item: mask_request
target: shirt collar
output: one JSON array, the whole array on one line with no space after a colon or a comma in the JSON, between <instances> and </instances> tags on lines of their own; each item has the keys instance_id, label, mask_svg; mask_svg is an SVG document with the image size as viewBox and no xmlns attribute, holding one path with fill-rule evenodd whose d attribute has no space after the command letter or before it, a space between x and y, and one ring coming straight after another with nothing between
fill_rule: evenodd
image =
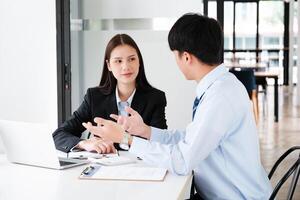
<instances>
[{"instance_id":1,"label":"shirt collar","mask_svg":"<svg viewBox=\"0 0 300 200\"><path fill-rule=\"evenodd\" d=\"M197 98L200 98L205 92L217 79L228 71L225 67L224 64L221 64L218 66L203 77L200 81L197 86L196 91Z\"/></svg>"},{"instance_id":2,"label":"shirt collar","mask_svg":"<svg viewBox=\"0 0 300 200\"><path fill-rule=\"evenodd\" d=\"M118 88L116 86L116 93L115 91L116 95L116 99L117 105L121 102L122 102L119 96ZM134 89L133 93L131 95L127 100L127 101L129 105L130 107L131 105L131 103L134 95L136 91L136 89Z\"/></svg>"}]
</instances>

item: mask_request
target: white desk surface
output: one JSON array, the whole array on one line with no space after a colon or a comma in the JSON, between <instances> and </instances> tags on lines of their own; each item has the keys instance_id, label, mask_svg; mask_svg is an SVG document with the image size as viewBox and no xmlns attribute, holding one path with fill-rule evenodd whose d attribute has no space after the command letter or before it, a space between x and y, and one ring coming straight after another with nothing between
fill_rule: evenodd
<instances>
[{"instance_id":1,"label":"white desk surface","mask_svg":"<svg viewBox=\"0 0 300 200\"><path fill-rule=\"evenodd\" d=\"M79 175L86 166L84 165L62 170L56 170L29 166L17 164L9 163L4 154L0 154L0 199L3 200L33 200L37 199L50 200L66 200L103 199L124 200L128 199L132 200L136 199L141 200L178 199L186 199L188 193L189 195L192 176L177 176L168 172L163 182L131 181L89 180L82 180L78 179Z\"/></svg>"}]
</instances>

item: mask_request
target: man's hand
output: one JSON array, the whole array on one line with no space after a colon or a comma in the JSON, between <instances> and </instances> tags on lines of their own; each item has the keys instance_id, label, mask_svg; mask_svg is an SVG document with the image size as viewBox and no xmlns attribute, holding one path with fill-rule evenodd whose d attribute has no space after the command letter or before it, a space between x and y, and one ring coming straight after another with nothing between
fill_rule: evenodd
<instances>
[{"instance_id":1,"label":"man's hand","mask_svg":"<svg viewBox=\"0 0 300 200\"><path fill-rule=\"evenodd\" d=\"M120 143L122 141L123 135L123 134L125 131L122 127L122 126L110 120L104 120L106 119L96 117L94 120L97 124L97 126L93 126L90 122L81 124L87 129L87 130L93 134L98 136L102 138L103 140L107 141L111 141L116 143Z\"/></svg>"},{"instance_id":2,"label":"man's hand","mask_svg":"<svg viewBox=\"0 0 300 200\"><path fill-rule=\"evenodd\" d=\"M116 149L114 147L113 142L109 141L105 141L99 138L93 137L93 138L85 140L80 141L77 146L77 148L85 150L90 152L95 151L98 153L115 153L116 151Z\"/></svg>"},{"instance_id":3,"label":"man's hand","mask_svg":"<svg viewBox=\"0 0 300 200\"><path fill-rule=\"evenodd\" d=\"M110 115L110 117L116 120L118 124L120 124L124 130L125 130L132 135L135 135L143 137L147 139L150 139L151 132L151 128L143 122L143 120L139 113L134 110L130 107L127 106L125 109L126 112L129 113L129 116L120 116L113 114Z\"/></svg>"}]
</instances>

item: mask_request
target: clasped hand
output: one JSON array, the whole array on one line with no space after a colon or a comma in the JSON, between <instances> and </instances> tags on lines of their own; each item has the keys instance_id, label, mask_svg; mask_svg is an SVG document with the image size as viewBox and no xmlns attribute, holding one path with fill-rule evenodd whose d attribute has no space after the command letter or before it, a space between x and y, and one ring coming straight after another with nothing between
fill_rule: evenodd
<instances>
[{"instance_id":1,"label":"clasped hand","mask_svg":"<svg viewBox=\"0 0 300 200\"><path fill-rule=\"evenodd\" d=\"M100 138L94 137L86 140L83 140L78 143L77 148L85 150L90 152L95 151L98 153L115 153L116 151L116 149L114 147L113 142L109 141L106 141Z\"/></svg>"}]
</instances>

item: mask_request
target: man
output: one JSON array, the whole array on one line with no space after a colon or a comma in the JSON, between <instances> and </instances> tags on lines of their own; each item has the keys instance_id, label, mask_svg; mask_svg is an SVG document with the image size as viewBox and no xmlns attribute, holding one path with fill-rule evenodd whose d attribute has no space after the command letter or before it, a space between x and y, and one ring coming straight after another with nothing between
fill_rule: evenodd
<instances>
[{"instance_id":1,"label":"man","mask_svg":"<svg viewBox=\"0 0 300 200\"><path fill-rule=\"evenodd\" d=\"M147 126L143 121L139 114L132 109L127 107L128 117L111 115L118 123L95 117L96 126L92 126L91 123L83 124L88 130L104 139L119 143L127 143L130 147L129 151L149 163L166 168L179 175L185 175L194 171L195 186L198 198L211 199L268 199L272 189L269 181L260 161L259 144L254 117L248 95L244 87L221 63L221 56L223 41L222 30L216 20L196 14L185 14L175 23L169 33L168 39L170 48L174 53L177 64L187 80L193 80L197 81L196 96L193 108L193 120L186 128L184 132L163 130ZM134 135L146 138L135 137Z\"/></svg>"}]
</instances>

